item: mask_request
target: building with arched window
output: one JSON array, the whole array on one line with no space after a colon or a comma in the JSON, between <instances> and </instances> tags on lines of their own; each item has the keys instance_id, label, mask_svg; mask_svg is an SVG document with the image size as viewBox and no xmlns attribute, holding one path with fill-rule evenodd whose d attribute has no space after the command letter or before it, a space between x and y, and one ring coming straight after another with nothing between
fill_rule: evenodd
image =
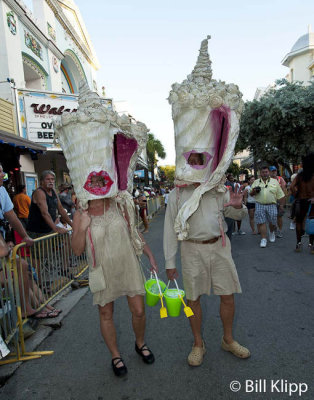
<instances>
[{"instance_id":1,"label":"building with arched window","mask_svg":"<svg viewBox=\"0 0 314 400\"><path fill-rule=\"evenodd\" d=\"M15 183L26 183L29 177L30 186L36 184L37 177L43 169L53 169L56 173L58 183L68 179L66 163L60 148L54 141L53 116L67 111L71 112L76 110L78 88L81 81L87 82L91 90L98 92L96 80L96 74L99 64L87 31L77 6L73 0L23 0L0 0L0 143L11 143L18 158L13 172L9 165L4 167L12 172ZM111 99L103 99L105 106L112 107Z\"/></svg>"}]
</instances>

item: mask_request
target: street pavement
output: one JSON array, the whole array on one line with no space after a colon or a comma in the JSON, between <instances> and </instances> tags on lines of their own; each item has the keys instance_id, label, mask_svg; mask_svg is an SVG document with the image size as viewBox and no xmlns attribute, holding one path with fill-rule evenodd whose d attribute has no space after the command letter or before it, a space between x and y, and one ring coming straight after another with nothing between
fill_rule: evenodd
<instances>
[{"instance_id":1,"label":"street pavement","mask_svg":"<svg viewBox=\"0 0 314 400\"><path fill-rule=\"evenodd\" d=\"M128 376L121 378L115 377L111 369L110 356L100 335L97 308L92 306L92 295L88 292L64 319L62 328L54 331L40 346L40 350L54 350L54 355L23 363L14 374L0 390L0 399L43 400L54 399L77 400L170 400L267 399L281 400L290 399L314 399L314 325L313 310L314 290L314 255L310 255L306 247L308 239L304 238L304 249L302 253L294 253L295 231L289 230L289 220L284 217L284 237L263 249L259 247L260 237L249 233L248 219L244 220L242 229L248 234L232 236L232 250L244 294L236 295L236 313L234 325L234 337L251 350L252 356L247 360L238 359L220 348L222 329L219 314L219 298L212 296L202 298L204 322L203 333L207 349L203 365L197 368L189 367L186 360L193 342L188 321L183 312L179 318L159 319L159 306L147 308L147 326L146 341L154 352L157 361L152 365L146 365L135 352L130 315L125 297L115 301L115 319L120 350L129 370ZM161 271L160 278L166 280L163 262L162 244L164 212L162 209L150 224L150 232L144 236L156 256ZM148 261L143 257L144 270L148 278Z\"/></svg>"}]
</instances>

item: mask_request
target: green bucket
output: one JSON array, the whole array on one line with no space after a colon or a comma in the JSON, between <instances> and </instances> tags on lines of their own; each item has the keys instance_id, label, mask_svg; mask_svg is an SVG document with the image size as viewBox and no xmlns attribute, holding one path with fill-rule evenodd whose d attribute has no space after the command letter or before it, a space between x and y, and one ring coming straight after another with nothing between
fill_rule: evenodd
<instances>
[{"instance_id":1,"label":"green bucket","mask_svg":"<svg viewBox=\"0 0 314 400\"><path fill-rule=\"evenodd\" d=\"M180 298L179 298L178 294L179 292L183 299L184 295L185 297L185 293L184 290L179 289L179 291L177 288L171 289L168 288L164 293L164 299L165 297L168 313L168 315L172 317L177 317L180 315L182 303Z\"/></svg>"},{"instance_id":2,"label":"green bucket","mask_svg":"<svg viewBox=\"0 0 314 400\"><path fill-rule=\"evenodd\" d=\"M157 305L158 301L159 301L160 295L158 290L157 281L156 279L150 279L145 282L146 300L146 304L149 306L153 306ZM162 281L158 279L159 284L162 291L163 292L166 287L166 284ZM157 285L155 286L153 288L153 285ZM157 291L156 289L157 286Z\"/></svg>"}]
</instances>

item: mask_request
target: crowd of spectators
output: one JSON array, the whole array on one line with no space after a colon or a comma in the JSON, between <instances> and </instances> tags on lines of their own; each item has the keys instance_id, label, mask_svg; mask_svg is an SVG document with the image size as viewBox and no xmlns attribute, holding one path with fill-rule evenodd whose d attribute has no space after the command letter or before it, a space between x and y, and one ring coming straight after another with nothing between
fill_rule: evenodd
<instances>
[{"instance_id":1,"label":"crowd of spectators","mask_svg":"<svg viewBox=\"0 0 314 400\"><path fill-rule=\"evenodd\" d=\"M272 166L262 165L257 179L253 176L249 176L243 181L236 180L231 173L227 173L225 184L230 191L237 192L241 191L244 194L243 201L248 210L250 227L253 235L259 234L261 237L260 247L266 247L268 239L272 244L278 238L283 238L283 217L287 208L290 208L290 230L296 230L296 236L297 242L295 252L302 252L302 238L309 235L309 247L311 254L314 254L314 235L305 233L305 219L314 217L314 187L314 154L311 153L302 159L302 164L303 168L299 168L290 178L279 176L277 167L273 165ZM228 226L228 235L230 239L232 235L239 234L244 236L245 232L241 231L241 221L230 220L226 217L226 222Z\"/></svg>"}]
</instances>

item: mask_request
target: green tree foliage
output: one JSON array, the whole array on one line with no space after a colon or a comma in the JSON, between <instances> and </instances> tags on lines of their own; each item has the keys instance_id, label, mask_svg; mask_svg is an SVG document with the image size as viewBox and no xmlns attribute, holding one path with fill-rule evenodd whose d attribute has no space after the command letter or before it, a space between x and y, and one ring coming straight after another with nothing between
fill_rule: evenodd
<instances>
[{"instance_id":1,"label":"green tree foliage","mask_svg":"<svg viewBox=\"0 0 314 400\"><path fill-rule=\"evenodd\" d=\"M235 178L238 179L239 179L240 175L245 175L246 178L246 180L249 174L249 171L245 168L239 166L236 162L232 162L229 166L226 172L228 175L228 173L232 173Z\"/></svg>"},{"instance_id":2,"label":"green tree foliage","mask_svg":"<svg viewBox=\"0 0 314 400\"><path fill-rule=\"evenodd\" d=\"M161 172L161 175L165 177L165 181L170 185L173 185L174 181L175 171L175 166L169 165L165 166L160 166L159 168Z\"/></svg>"},{"instance_id":3,"label":"green tree foliage","mask_svg":"<svg viewBox=\"0 0 314 400\"><path fill-rule=\"evenodd\" d=\"M302 155L314 150L314 134L313 130L314 122L314 85L313 81L309 86L303 86L301 82L290 83L285 80L278 80L274 88L267 92L260 100L256 100L246 103L241 119L239 138L236 147L236 152L249 148L252 152L256 160L258 159L272 163L287 165L287 163L296 163L300 162Z\"/></svg>"},{"instance_id":4,"label":"green tree foliage","mask_svg":"<svg viewBox=\"0 0 314 400\"><path fill-rule=\"evenodd\" d=\"M166 157L166 153L164 147L158 138L157 140L152 132L148 134L147 147L147 152L148 168L149 170L152 174L152 180L154 183L154 170L157 165L158 159L157 157L163 159Z\"/></svg>"}]
</instances>

